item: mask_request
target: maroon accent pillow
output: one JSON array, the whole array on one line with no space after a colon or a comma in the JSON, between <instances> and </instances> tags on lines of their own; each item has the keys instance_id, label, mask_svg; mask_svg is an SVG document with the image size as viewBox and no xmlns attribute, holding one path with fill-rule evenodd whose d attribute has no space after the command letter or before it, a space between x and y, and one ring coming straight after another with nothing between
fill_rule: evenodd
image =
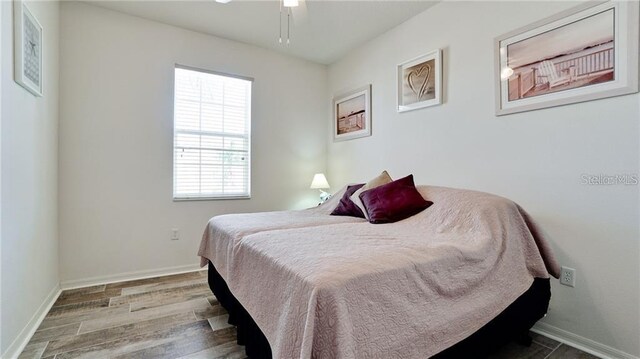
<instances>
[{"instance_id":1,"label":"maroon accent pillow","mask_svg":"<svg viewBox=\"0 0 640 359\"><path fill-rule=\"evenodd\" d=\"M375 224L396 222L412 216L431 206L433 202L425 200L418 191L414 185L413 174L378 187L362 192L359 197L362 201L369 216L369 222Z\"/></svg>"},{"instance_id":2,"label":"maroon accent pillow","mask_svg":"<svg viewBox=\"0 0 640 359\"><path fill-rule=\"evenodd\" d=\"M350 198L357 190L364 186L364 182L363 184L359 184L353 185L348 186L338 205L333 211L330 215L347 216L351 216L361 218L365 218L365 217L361 210Z\"/></svg>"}]
</instances>

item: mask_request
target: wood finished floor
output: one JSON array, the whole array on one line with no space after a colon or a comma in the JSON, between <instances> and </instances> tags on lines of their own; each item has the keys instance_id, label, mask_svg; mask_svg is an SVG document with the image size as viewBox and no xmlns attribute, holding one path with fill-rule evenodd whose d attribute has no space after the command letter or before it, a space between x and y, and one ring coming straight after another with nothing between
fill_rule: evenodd
<instances>
[{"instance_id":1,"label":"wood finished floor","mask_svg":"<svg viewBox=\"0 0 640 359\"><path fill-rule=\"evenodd\" d=\"M64 291L49 312L19 358L43 358L56 359L79 358L223 358L228 359L245 358L244 347L236 345L236 329L227 323L227 313L219 304L208 288L206 271L188 273L95 286ZM560 359L591 359L596 357L542 336L532 333L534 341L530 348L510 343L490 359Z\"/></svg>"}]
</instances>

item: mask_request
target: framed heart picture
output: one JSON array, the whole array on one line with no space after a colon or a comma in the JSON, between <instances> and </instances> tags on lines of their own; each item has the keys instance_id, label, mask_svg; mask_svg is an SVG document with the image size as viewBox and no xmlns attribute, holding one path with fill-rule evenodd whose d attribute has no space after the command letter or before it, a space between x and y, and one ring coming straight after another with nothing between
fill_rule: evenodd
<instances>
[{"instance_id":1,"label":"framed heart picture","mask_svg":"<svg viewBox=\"0 0 640 359\"><path fill-rule=\"evenodd\" d=\"M397 112L404 112L441 104L442 73L441 62L441 49L436 50L403 63L397 66L397 79L398 83L397 96Z\"/></svg>"}]
</instances>

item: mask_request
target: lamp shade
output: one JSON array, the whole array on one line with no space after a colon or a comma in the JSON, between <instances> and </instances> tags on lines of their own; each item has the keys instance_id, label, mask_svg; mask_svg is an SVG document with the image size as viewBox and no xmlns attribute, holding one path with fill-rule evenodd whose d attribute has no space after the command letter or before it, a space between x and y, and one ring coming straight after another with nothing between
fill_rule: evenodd
<instances>
[{"instance_id":1,"label":"lamp shade","mask_svg":"<svg viewBox=\"0 0 640 359\"><path fill-rule=\"evenodd\" d=\"M312 182L310 186L311 189L326 189L330 188L329 184L324 174L322 173L318 173L314 175Z\"/></svg>"}]
</instances>

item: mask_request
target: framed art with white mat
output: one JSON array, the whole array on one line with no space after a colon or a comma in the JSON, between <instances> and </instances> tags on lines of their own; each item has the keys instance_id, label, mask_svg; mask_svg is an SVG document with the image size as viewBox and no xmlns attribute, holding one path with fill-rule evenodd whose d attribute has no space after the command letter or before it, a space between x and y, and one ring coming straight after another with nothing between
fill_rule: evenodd
<instances>
[{"instance_id":1,"label":"framed art with white mat","mask_svg":"<svg viewBox=\"0 0 640 359\"><path fill-rule=\"evenodd\" d=\"M367 85L345 93L334 98L333 103L333 135L334 141L341 141L364 137L371 136L371 85Z\"/></svg>"},{"instance_id":2,"label":"framed art with white mat","mask_svg":"<svg viewBox=\"0 0 640 359\"><path fill-rule=\"evenodd\" d=\"M43 28L24 2L19 0L13 2L14 12L14 73L15 81L36 96L43 96Z\"/></svg>"},{"instance_id":3,"label":"framed art with white mat","mask_svg":"<svg viewBox=\"0 0 640 359\"><path fill-rule=\"evenodd\" d=\"M404 112L441 104L442 74L441 50L439 49L405 62L397 66L397 112Z\"/></svg>"},{"instance_id":4,"label":"framed art with white mat","mask_svg":"<svg viewBox=\"0 0 640 359\"><path fill-rule=\"evenodd\" d=\"M496 95L495 106L496 116L634 93L638 91L638 35L639 7L637 1L608 1L604 2L589 2L503 35L495 39L495 81Z\"/></svg>"}]
</instances>

